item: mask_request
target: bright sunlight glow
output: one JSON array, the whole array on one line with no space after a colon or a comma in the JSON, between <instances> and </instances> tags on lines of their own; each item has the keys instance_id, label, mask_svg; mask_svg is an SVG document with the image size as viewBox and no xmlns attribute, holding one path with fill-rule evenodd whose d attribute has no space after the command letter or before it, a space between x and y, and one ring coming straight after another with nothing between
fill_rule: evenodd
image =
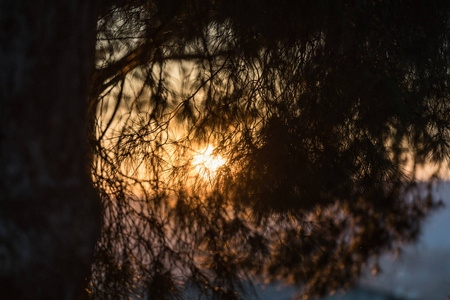
<instances>
[{"instance_id":1,"label":"bright sunlight glow","mask_svg":"<svg viewBox=\"0 0 450 300\"><path fill-rule=\"evenodd\" d=\"M207 148L203 150L198 154L193 157L192 163L196 170L198 174L204 178L205 180L209 180L213 179L216 175L218 169L224 165L226 161L223 157L215 153L213 154L214 149L212 146L208 146Z\"/></svg>"}]
</instances>

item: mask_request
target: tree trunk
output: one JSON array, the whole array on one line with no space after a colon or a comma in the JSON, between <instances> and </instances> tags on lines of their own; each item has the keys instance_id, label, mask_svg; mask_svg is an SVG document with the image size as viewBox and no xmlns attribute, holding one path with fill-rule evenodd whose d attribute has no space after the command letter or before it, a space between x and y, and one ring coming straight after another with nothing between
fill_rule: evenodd
<instances>
[{"instance_id":1,"label":"tree trunk","mask_svg":"<svg viewBox=\"0 0 450 300\"><path fill-rule=\"evenodd\" d=\"M0 299L74 299L79 292L84 280L89 274L91 261L100 224L99 205L91 186L87 165L86 118L88 89L95 48L96 13L93 0L0 0Z\"/></svg>"}]
</instances>

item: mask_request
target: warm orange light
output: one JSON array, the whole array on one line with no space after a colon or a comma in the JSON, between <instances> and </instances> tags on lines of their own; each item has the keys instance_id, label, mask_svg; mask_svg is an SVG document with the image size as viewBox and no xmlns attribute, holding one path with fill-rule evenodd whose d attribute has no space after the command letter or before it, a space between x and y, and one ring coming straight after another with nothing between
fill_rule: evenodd
<instances>
[{"instance_id":1,"label":"warm orange light","mask_svg":"<svg viewBox=\"0 0 450 300\"><path fill-rule=\"evenodd\" d=\"M208 147L193 157L192 163L195 169L200 176L207 180L211 180L215 177L217 172L226 162L226 161L223 157L216 153L213 154L214 149L212 146L208 146Z\"/></svg>"}]
</instances>

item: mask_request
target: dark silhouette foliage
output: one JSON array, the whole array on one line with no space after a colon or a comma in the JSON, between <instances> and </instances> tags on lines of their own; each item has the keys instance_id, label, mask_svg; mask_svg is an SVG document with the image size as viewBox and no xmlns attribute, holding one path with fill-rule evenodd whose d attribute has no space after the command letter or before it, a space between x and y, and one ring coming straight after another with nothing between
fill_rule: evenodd
<instances>
[{"instance_id":1,"label":"dark silhouette foliage","mask_svg":"<svg viewBox=\"0 0 450 300\"><path fill-rule=\"evenodd\" d=\"M135 294L152 299L193 298L238 299L251 292L251 282L259 279L282 280L299 286L303 296L323 295L335 289L348 288L355 284L363 269L371 266L376 270L376 256L416 239L423 219L436 202L416 184L416 166L430 162L447 167L450 137L449 102L450 55L449 50L449 4L445 1L212 1L201 0L166 1L106 1L99 17L96 71L92 81L90 114L92 123L92 170L94 181L103 201L103 231L97 249L89 291L93 299L125 298ZM214 149L210 155L222 157L226 162L215 171L196 166L194 157L209 146Z\"/></svg>"}]
</instances>

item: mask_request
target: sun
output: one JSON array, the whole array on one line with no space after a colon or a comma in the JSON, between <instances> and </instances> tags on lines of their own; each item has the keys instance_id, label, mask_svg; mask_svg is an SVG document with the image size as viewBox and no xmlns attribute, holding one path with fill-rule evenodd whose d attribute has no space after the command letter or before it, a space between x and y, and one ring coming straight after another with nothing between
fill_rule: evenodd
<instances>
[{"instance_id":1,"label":"sun","mask_svg":"<svg viewBox=\"0 0 450 300\"><path fill-rule=\"evenodd\" d=\"M218 170L227 162L220 154L214 153L214 149L211 145L199 152L199 154L195 155L192 160L192 165L194 166L197 173L199 175L205 179L210 181L216 177Z\"/></svg>"}]
</instances>

